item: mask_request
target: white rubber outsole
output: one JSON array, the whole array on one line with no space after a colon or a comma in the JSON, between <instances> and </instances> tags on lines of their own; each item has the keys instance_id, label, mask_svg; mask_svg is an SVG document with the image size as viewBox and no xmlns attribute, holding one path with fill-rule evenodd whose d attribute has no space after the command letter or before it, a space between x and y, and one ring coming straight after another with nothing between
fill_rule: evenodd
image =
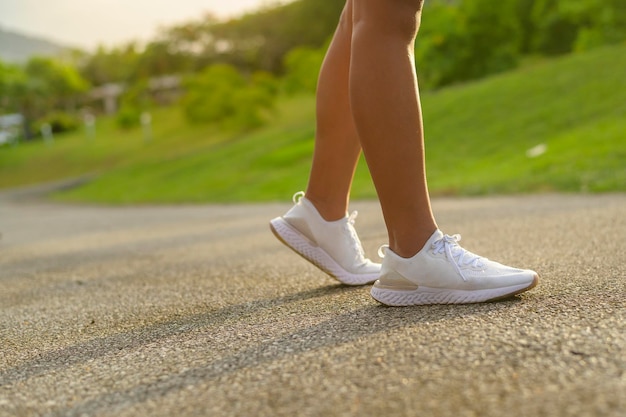
<instances>
[{"instance_id":1,"label":"white rubber outsole","mask_svg":"<svg viewBox=\"0 0 626 417\"><path fill-rule=\"evenodd\" d=\"M444 304L463 304L493 301L511 297L531 289L537 285L539 277L535 276L532 282L528 284L493 289L469 291L421 287L415 290L397 290L378 287L375 283L371 290L371 294L374 299L383 304L391 306L406 306L421 305Z\"/></svg>"},{"instance_id":2,"label":"white rubber outsole","mask_svg":"<svg viewBox=\"0 0 626 417\"><path fill-rule=\"evenodd\" d=\"M378 279L380 273L366 274L355 274L347 271L340 265L327 253L321 248L312 242L281 217L277 217L270 221L270 228L276 237L283 243L299 255L319 268L333 278L346 285L356 286L370 284Z\"/></svg>"}]
</instances>

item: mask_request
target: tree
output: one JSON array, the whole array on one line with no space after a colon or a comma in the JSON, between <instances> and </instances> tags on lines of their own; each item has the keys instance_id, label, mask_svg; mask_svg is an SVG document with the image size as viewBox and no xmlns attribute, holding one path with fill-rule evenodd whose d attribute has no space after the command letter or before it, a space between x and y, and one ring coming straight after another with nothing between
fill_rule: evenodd
<instances>
[{"instance_id":1,"label":"tree","mask_svg":"<svg viewBox=\"0 0 626 417\"><path fill-rule=\"evenodd\" d=\"M172 49L189 53L196 61L196 69L218 63L229 64L245 72L251 73L258 70L279 74L284 71L283 63L287 53L297 47L318 48L325 44L334 31L344 3L334 0L299 0L282 5L270 7L232 19L221 22L210 16L206 17L201 21L184 24L167 30L161 37Z\"/></svg>"},{"instance_id":2,"label":"tree","mask_svg":"<svg viewBox=\"0 0 626 417\"><path fill-rule=\"evenodd\" d=\"M534 23L533 44L533 51L545 54L556 54L565 53L575 50L585 50L606 44L616 43L626 39L626 3L621 0L535 0L532 10L532 18Z\"/></svg>"},{"instance_id":3,"label":"tree","mask_svg":"<svg viewBox=\"0 0 626 417\"><path fill-rule=\"evenodd\" d=\"M141 53L138 47L135 43L131 42L119 47L108 49L102 46L98 47L95 53L82 58L78 67L81 75L93 85L98 86L109 83L125 83L130 81L134 74Z\"/></svg>"},{"instance_id":4,"label":"tree","mask_svg":"<svg viewBox=\"0 0 626 417\"><path fill-rule=\"evenodd\" d=\"M565 2L561 0L560 7L564 15L576 24L577 28L576 38L572 46L572 50L588 50L602 45L614 43L622 41L626 38L626 3L621 0L572 0Z\"/></svg>"},{"instance_id":5,"label":"tree","mask_svg":"<svg viewBox=\"0 0 626 417\"><path fill-rule=\"evenodd\" d=\"M576 22L568 14L563 12L561 0L535 0L532 10L532 15L535 26L532 47L534 51L550 55L565 53L571 51L576 38L578 30Z\"/></svg>"},{"instance_id":6,"label":"tree","mask_svg":"<svg viewBox=\"0 0 626 417\"><path fill-rule=\"evenodd\" d=\"M190 70L192 65L191 60L187 55L170 47L169 43L165 40L157 40L149 43L140 55L139 54L131 73L131 80L136 81L153 77L173 74L184 73Z\"/></svg>"},{"instance_id":7,"label":"tree","mask_svg":"<svg viewBox=\"0 0 626 417\"><path fill-rule=\"evenodd\" d=\"M22 84L26 84L26 77L22 70L17 65L6 63L0 61L0 109L7 111L15 111L16 109L14 99Z\"/></svg>"},{"instance_id":8,"label":"tree","mask_svg":"<svg viewBox=\"0 0 626 417\"><path fill-rule=\"evenodd\" d=\"M521 41L521 30L515 12L516 0L502 0L495 8L491 0L465 0L460 2L436 1L427 4L416 44L416 58L419 69L420 81L426 88L433 88L456 82L478 78L485 75L502 71L514 67L519 53Z\"/></svg>"},{"instance_id":9,"label":"tree","mask_svg":"<svg viewBox=\"0 0 626 417\"><path fill-rule=\"evenodd\" d=\"M88 89L88 84L78 73L74 68L51 58L33 57L22 67L3 65L0 69L0 88L5 99L5 105L7 109L21 113L24 117L25 123L25 130L27 138L32 137L32 131L33 123L38 119L53 111L71 111L80 95Z\"/></svg>"},{"instance_id":10,"label":"tree","mask_svg":"<svg viewBox=\"0 0 626 417\"><path fill-rule=\"evenodd\" d=\"M52 58L34 57L29 60L24 69L25 74L28 76L37 92L47 96L53 107L72 106L79 94L87 91L89 85L83 77L72 67Z\"/></svg>"},{"instance_id":11,"label":"tree","mask_svg":"<svg viewBox=\"0 0 626 417\"><path fill-rule=\"evenodd\" d=\"M248 80L233 67L225 64L218 64L207 68L200 73L187 79L185 85L187 91L183 99L183 107L186 117L191 121L197 123L213 123L221 127L231 129L247 129L256 127L264 123L264 113L271 109L274 103L274 98L267 74L255 76L252 80Z\"/></svg>"}]
</instances>

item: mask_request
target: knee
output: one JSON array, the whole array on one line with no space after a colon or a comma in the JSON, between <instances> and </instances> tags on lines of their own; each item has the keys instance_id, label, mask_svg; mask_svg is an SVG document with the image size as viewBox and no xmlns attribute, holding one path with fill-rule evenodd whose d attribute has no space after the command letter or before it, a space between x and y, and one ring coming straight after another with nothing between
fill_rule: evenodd
<instances>
[{"instance_id":1,"label":"knee","mask_svg":"<svg viewBox=\"0 0 626 417\"><path fill-rule=\"evenodd\" d=\"M423 4L424 0L354 0L353 25L356 30L363 31L376 36L392 37L405 42L412 42L415 38L419 29Z\"/></svg>"}]
</instances>

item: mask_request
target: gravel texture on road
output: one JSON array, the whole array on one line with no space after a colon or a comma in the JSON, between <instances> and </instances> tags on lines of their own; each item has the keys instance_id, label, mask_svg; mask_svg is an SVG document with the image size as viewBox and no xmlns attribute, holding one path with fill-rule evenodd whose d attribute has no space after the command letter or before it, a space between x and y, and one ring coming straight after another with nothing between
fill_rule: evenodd
<instances>
[{"instance_id":1,"label":"gravel texture on road","mask_svg":"<svg viewBox=\"0 0 626 417\"><path fill-rule=\"evenodd\" d=\"M463 247L495 260L538 271L541 278L538 288L504 301L483 304L397 308L384 307L370 298L369 287L341 286L280 244L269 231L268 221L291 207L287 204L115 207L57 205L15 195L0 196L0 416L603 416L626 416L626 194L606 195L554 195L434 199L434 211L443 232L463 234ZM368 256L377 261L376 248L387 240L378 202L356 201L352 206L360 212L356 225Z\"/></svg>"}]
</instances>

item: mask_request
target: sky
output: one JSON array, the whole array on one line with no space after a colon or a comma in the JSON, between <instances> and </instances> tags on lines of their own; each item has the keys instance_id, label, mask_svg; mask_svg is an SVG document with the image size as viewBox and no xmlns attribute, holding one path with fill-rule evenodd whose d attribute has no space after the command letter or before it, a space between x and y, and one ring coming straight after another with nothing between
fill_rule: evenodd
<instances>
[{"instance_id":1,"label":"sky","mask_svg":"<svg viewBox=\"0 0 626 417\"><path fill-rule=\"evenodd\" d=\"M160 26L169 26L200 18L208 12L223 18L233 16L265 6L287 2L284 0L0 0L0 28L28 35L40 37L66 45L91 50L102 44L107 46L118 45L131 40L150 40Z\"/></svg>"}]
</instances>

